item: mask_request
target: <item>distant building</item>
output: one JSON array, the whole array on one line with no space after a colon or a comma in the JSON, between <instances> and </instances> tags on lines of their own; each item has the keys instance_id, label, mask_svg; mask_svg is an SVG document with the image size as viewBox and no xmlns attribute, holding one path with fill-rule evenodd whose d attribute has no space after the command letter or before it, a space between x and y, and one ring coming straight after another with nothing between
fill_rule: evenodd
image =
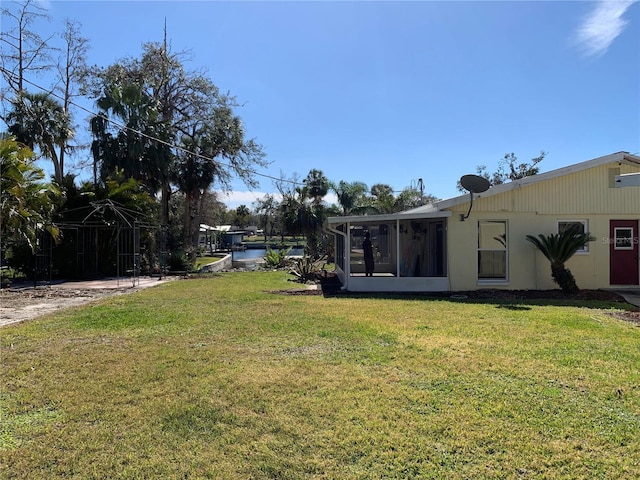
<instances>
[{"instance_id":1,"label":"distant building","mask_svg":"<svg viewBox=\"0 0 640 480\"><path fill-rule=\"evenodd\" d=\"M204 224L200 224L199 235L199 246L211 252L219 250L224 248L224 235L231 230L231 225L211 226Z\"/></svg>"}]
</instances>

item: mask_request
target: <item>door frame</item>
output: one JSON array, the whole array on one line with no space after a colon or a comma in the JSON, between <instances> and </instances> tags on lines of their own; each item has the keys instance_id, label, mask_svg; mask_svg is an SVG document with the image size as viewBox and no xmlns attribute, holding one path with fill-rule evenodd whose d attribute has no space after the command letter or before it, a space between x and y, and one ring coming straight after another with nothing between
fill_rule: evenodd
<instances>
[{"instance_id":1,"label":"door frame","mask_svg":"<svg viewBox=\"0 0 640 480\"><path fill-rule=\"evenodd\" d=\"M621 285L636 286L640 285L640 252L639 237L640 235L638 231L640 222L638 219L610 219L609 223L610 239L609 257L610 285ZM628 232L630 235L620 235Z\"/></svg>"}]
</instances>

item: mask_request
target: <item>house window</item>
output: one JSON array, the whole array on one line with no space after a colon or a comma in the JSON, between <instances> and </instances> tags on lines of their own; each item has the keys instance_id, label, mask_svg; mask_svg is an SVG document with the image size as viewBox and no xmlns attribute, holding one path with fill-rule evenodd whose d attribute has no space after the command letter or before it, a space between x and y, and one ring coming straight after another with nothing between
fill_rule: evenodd
<instances>
[{"instance_id":1,"label":"house window","mask_svg":"<svg viewBox=\"0 0 640 480\"><path fill-rule=\"evenodd\" d=\"M586 220L562 220L558 221L557 228L557 233L559 234L565 231L570 228L577 227L580 233L584 233L588 232L588 226ZM581 248L576 251L576 253L588 253L588 243Z\"/></svg>"},{"instance_id":2,"label":"house window","mask_svg":"<svg viewBox=\"0 0 640 480\"><path fill-rule=\"evenodd\" d=\"M478 221L478 280L507 280L507 221Z\"/></svg>"}]
</instances>

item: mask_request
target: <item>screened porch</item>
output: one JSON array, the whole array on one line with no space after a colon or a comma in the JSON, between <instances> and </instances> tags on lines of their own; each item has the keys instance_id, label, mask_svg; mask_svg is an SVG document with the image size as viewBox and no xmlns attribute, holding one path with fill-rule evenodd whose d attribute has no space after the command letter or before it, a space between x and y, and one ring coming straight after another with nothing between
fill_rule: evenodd
<instances>
[{"instance_id":1,"label":"screened porch","mask_svg":"<svg viewBox=\"0 0 640 480\"><path fill-rule=\"evenodd\" d=\"M329 231L335 235L335 254L336 270L344 287L351 291L448 291L446 224L449 212L436 212L427 215L415 216L406 214L382 215L350 217L333 217L329 219ZM370 234L374 263L373 276L366 277L363 244L366 232Z\"/></svg>"}]
</instances>

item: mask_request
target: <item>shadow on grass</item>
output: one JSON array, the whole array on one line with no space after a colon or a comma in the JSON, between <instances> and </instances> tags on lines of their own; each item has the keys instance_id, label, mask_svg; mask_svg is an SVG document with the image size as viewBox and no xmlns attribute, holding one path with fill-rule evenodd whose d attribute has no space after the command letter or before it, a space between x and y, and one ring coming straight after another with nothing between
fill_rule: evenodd
<instances>
[{"instance_id":1,"label":"shadow on grass","mask_svg":"<svg viewBox=\"0 0 640 480\"><path fill-rule=\"evenodd\" d=\"M499 308L511 310L530 310L532 306L569 306L599 309L635 310L634 306L627 303L623 297L612 292L601 290L582 290L574 295L566 295L560 290L528 290L524 291L508 290L484 290L461 292L436 292L420 293L350 292L330 287L326 289L323 284L323 295L327 298L367 298L399 300L449 301L453 302L479 304L492 304Z\"/></svg>"},{"instance_id":2,"label":"shadow on grass","mask_svg":"<svg viewBox=\"0 0 640 480\"><path fill-rule=\"evenodd\" d=\"M499 305L495 308L499 308L517 311L526 311L531 310L531 307L527 306L517 305Z\"/></svg>"}]
</instances>

